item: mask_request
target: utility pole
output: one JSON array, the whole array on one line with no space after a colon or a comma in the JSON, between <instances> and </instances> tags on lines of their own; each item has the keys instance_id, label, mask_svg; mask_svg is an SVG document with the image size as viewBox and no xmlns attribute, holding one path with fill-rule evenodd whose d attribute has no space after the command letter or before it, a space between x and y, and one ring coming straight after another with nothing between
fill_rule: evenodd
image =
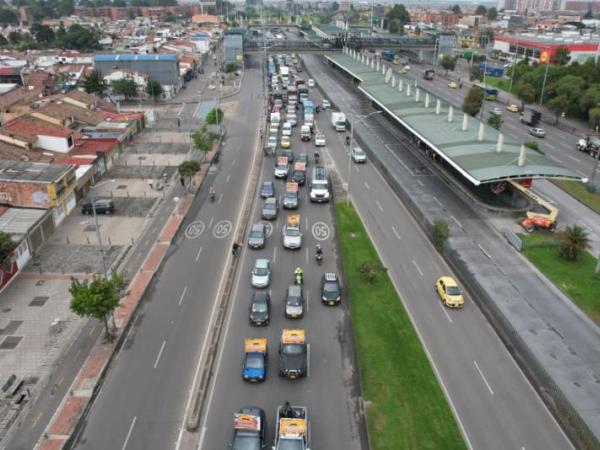
<instances>
[{"instance_id":1,"label":"utility pole","mask_svg":"<svg viewBox=\"0 0 600 450\"><path fill-rule=\"evenodd\" d=\"M548 60L546 63L546 67L544 76L543 81L540 98L539 105L541 107L543 103L545 86L546 84L550 63Z\"/></svg>"},{"instance_id":2,"label":"utility pole","mask_svg":"<svg viewBox=\"0 0 600 450\"><path fill-rule=\"evenodd\" d=\"M514 76L516 68L517 63L518 51L518 34L517 36L515 52L515 56L513 62L512 70L511 72L511 76L509 88L509 96L512 92L513 84L514 80Z\"/></svg>"}]
</instances>

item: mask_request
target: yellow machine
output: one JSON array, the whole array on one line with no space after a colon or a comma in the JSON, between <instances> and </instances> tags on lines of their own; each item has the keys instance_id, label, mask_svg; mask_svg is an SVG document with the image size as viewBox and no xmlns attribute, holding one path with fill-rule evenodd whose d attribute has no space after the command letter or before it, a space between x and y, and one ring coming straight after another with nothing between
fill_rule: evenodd
<instances>
[{"instance_id":1,"label":"yellow machine","mask_svg":"<svg viewBox=\"0 0 600 450\"><path fill-rule=\"evenodd\" d=\"M532 210L526 212L527 217L523 219L518 223L528 232L532 232L535 228L542 229L546 229L550 231L555 231L559 209L552 205L544 199L519 183L510 180L510 184L515 188L534 201L536 204Z\"/></svg>"}]
</instances>

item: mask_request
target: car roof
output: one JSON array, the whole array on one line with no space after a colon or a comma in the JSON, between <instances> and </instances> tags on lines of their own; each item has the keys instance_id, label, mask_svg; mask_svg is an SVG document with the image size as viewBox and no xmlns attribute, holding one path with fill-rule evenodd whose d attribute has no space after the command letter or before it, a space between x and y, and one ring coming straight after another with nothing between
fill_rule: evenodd
<instances>
[{"instance_id":1,"label":"car roof","mask_svg":"<svg viewBox=\"0 0 600 450\"><path fill-rule=\"evenodd\" d=\"M454 278L447 276L443 276L445 277L439 277L441 278L437 281L441 281L447 286L458 286L456 280L455 282Z\"/></svg>"},{"instance_id":2,"label":"car roof","mask_svg":"<svg viewBox=\"0 0 600 450\"><path fill-rule=\"evenodd\" d=\"M256 223L252 225L252 229L259 229L263 230L265 227L266 226L262 223Z\"/></svg>"},{"instance_id":3,"label":"car roof","mask_svg":"<svg viewBox=\"0 0 600 450\"><path fill-rule=\"evenodd\" d=\"M270 197L265 200L265 204L272 204L270 203L276 204L277 200L275 197Z\"/></svg>"},{"instance_id":4,"label":"car roof","mask_svg":"<svg viewBox=\"0 0 600 450\"><path fill-rule=\"evenodd\" d=\"M271 186L273 185L273 181L264 181L263 183L263 187L264 186L268 185Z\"/></svg>"},{"instance_id":5,"label":"car roof","mask_svg":"<svg viewBox=\"0 0 600 450\"><path fill-rule=\"evenodd\" d=\"M300 295L301 291L301 286L295 285L290 285L288 288L288 294L293 295Z\"/></svg>"},{"instance_id":6,"label":"car roof","mask_svg":"<svg viewBox=\"0 0 600 450\"><path fill-rule=\"evenodd\" d=\"M252 298L252 302L265 302L267 301L268 293L267 291L255 291L253 294Z\"/></svg>"}]
</instances>

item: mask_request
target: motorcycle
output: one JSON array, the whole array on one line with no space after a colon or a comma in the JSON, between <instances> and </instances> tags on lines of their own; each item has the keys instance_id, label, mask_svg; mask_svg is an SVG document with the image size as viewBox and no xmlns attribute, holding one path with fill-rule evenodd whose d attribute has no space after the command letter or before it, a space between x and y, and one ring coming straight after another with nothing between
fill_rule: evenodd
<instances>
[{"instance_id":1,"label":"motorcycle","mask_svg":"<svg viewBox=\"0 0 600 450\"><path fill-rule=\"evenodd\" d=\"M314 155L315 164L318 164L319 162L320 156L318 152L315 152Z\"/></svg>"},{"instance_id":2,"label":"motorcycle","mask_svg":"<svg viewBox=\"0 0 600 450\"><path fill-rule=\"evenodd\" d=\"M295 273L294 276L294 281L296 285L303 285L303 273Z\"/></svg>"},{"instance_id":3,"label":"motorcycle","mask_svg":"<svg viewBox=\"0 0 600 450\"><path fill-rule=\"evenodd\" d=\"M323 256L322 253L316 253L315 257L318 265L321 266L323 260Z\"/></svg>"},{"instance_id":4,"label":"motorcycle","mask_svg":"<svg viewBox=\"0 0 600 450\"><path fill-rule=\"evenodd\" d=\"M210 201L213 202L216 200L216 192L214 191L210 191L209 193Z\"/></svg>"},{"instance_id":5,"label":"motorcycle","mask_svg":"<svg viewBox=\"0 0 600 450\"><path fill-rule=\"evenodd\" d=\"M348 145L349 147L351 139L350 136L346 136L346 145Z\"/></svg>"}]
</instances>

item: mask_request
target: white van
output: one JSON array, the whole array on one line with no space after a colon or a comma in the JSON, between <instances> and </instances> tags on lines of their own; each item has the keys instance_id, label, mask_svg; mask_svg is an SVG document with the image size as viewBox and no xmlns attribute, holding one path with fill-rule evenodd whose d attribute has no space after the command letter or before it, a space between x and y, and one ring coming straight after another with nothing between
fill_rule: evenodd
<instances>
[{"instance_id":1,"label":"white van","mask_svg":"<svg viewBox=\"0 0 600 450\"><path fill-rule=\"evenodd\" d=\"M291 136L292 132L292 126L290 122L285 122L283 125L282 132L282 136Z\"/></svg>"}]
</instances>

